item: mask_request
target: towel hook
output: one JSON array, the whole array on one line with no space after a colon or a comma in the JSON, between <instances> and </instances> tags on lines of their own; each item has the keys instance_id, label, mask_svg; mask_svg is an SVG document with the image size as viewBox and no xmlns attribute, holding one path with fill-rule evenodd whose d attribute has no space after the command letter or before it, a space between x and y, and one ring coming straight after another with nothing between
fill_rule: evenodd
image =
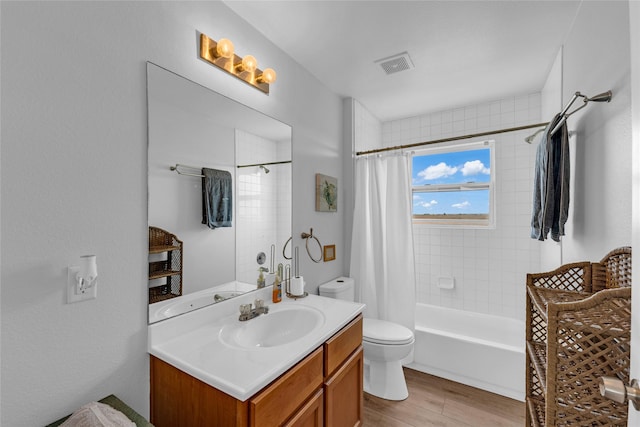
<instances>
[{"instance_id":1,"label":"towel hook","mask_svg":"<svg viewBox=\"0 0 640 427\"><path fill-rule=\"evenodd\" d=\"M301 234L301 238L305 239L306 243L305 246L310 259L316 263L318 263L323 260L322 259L322 245L316 236L313 235L313 230L311 227L309 233L303 232ZM308 245L311 238L315 239L320 249L320 257L316 260L312 255Z\"/></svg>"},{"instance_id":2,"label":"towel hook","mask_svg":"<svg viewBox=\"0 0 640 427\"><path fill-rule=\"evenodd\" d=\"M282 251L283 258L287 260L291 260L293 256L289 257L286 256L286 249L288 245L292 240L292 237L289 237L287 241L286 241Z\"/></svg>"}]
</instances>

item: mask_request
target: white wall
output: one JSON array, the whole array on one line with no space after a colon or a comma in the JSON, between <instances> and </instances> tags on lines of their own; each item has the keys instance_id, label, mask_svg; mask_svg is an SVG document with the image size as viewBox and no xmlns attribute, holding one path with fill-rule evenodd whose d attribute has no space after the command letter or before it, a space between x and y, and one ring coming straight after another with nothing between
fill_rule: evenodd
<instances>
[{"instance_id":1,"label":"white wall","mask_svg":"<svg viewBox=\"0 0 640 427\"><path fill-rule=\"evenodd\" d=\"M495 139L495 167L496 229L436 228L422 224L413 224L416 270L416 294L418 302L478 312L523 319L525 299L524 276L527 272L539 270L540 244L530 238L530 226L534 163L536 146L525 143L524 138L535 131L535 129L498 134L455 142L464 143ZM530 94L383 123L383 146L395 146L532 124L540 123L540 94ZM454 277L456 287L450 291L437 287L439 277Z\"/></svg>"},{"instance_id":2,"label":"white wall","mask_svg":"<svg viewBox=\"0 0 640 427\"><path fill-rule=\"evenodd\" d=\"M372 150L383 147L382 134L382 123L358 101L354 100L354 110L355 136L355 151L363 151Z\"/></svg>"},{"instance_id":3,"label":"white wall","mask_svg":"<svg viewBox=\"0 0 640 427\"><path fill-rule=\"evenodd\" d=\"M340 243L343 233L343 212L324 214L314 212L315 172L343 178L340 159L342 131L341 100L219 2L1 2L1 82L2 86L1 233L2 426L45 425L87 402L114 393L145 416L149 414L146 293L147 257L147 130L145 61L150 60L293 126L293 225L295 245L302 246L299 233L313 227L323 244ZM229 37L239 53L253 53L260 62L277 70L278 78L269 97L197 59L197 30L216 38ZM100 274L97 300L70 305L65 304L66 269L86 253L97 253ZM312 291L321 282L343 274L343 265L339 252L336 262L315 264L303 257L301 268Z\"/></svg>"},{"instance_id":4,"label":"white wall","mask_svg":"<svg viewBox=\"0 0 640 427\"><path fill-rule=\"evenodd\" d=\"M572 138L573 176L571 210L562 247L564 263L582 260L600 260L610 249L631 244L631 198L632 194L631 167L630 59L629 2L587 2L582 3L563 48L563 105L567 103L576 91L591 96L611 89L613 93L613 100L607 104L592 104L568 119L568 129L576 131L576 136Z\"/></svg>"}]
</instances>

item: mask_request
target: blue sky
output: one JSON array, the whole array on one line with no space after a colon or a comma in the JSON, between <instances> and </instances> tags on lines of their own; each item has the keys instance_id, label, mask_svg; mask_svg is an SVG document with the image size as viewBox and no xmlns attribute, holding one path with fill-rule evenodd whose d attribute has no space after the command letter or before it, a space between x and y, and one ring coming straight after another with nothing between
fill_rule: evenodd
<instances>
[{"instance_id":1,"label":"blue sky","mask_svg":"<svg viewBox=\"0 0 640 427\"><path fill-rule=\"evenodd\" d=\"M490 182L490 148L424 155L413 157L413 168L412 179L413 185L427 185L478 182ZM414 214L485 214L489 212L489 190L465 190L467 191L414 193Z\"/></svg>"}]
</instances>

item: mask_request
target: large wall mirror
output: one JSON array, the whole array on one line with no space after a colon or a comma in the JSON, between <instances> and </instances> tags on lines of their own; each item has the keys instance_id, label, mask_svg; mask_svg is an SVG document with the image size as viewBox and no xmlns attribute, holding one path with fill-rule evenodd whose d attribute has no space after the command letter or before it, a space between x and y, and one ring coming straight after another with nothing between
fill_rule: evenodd
<instances>
[{"instance_id":1,"label":"large wall mirror","mask_svg":"<svg viewBox=\"0 0 640 427\"><path fill-rule=\"evenodd\" d=\"M230 298L257 289L260 268L267 270L263 274L267 286L273 282L278 264L290 262L291 210L291 127L152 63L147 63L148 117L148 223L150 232L149 267L149 323L155 322Z\"/></svg>"}]
</instances>

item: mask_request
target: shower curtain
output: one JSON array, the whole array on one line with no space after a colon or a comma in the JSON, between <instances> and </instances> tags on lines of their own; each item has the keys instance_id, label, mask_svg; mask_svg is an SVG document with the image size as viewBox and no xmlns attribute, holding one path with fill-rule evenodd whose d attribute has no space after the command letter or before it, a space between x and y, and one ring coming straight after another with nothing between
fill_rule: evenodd
<instances>
[{"instance_id":1,"label":"shower curtain","mask_svg":"<svg viewBox=\"0 0 640 427\"><path fill-rule=\"evenodd\" d=\"M410 186L409 157L403 153L384 156L359 157L356 161L355 197L350 274L356 281L356 296L359 301L366 304L365 317L387 320L414 329L415 295L415 276L411 212L412 200Z\"/></svg>"}]
</instances>

